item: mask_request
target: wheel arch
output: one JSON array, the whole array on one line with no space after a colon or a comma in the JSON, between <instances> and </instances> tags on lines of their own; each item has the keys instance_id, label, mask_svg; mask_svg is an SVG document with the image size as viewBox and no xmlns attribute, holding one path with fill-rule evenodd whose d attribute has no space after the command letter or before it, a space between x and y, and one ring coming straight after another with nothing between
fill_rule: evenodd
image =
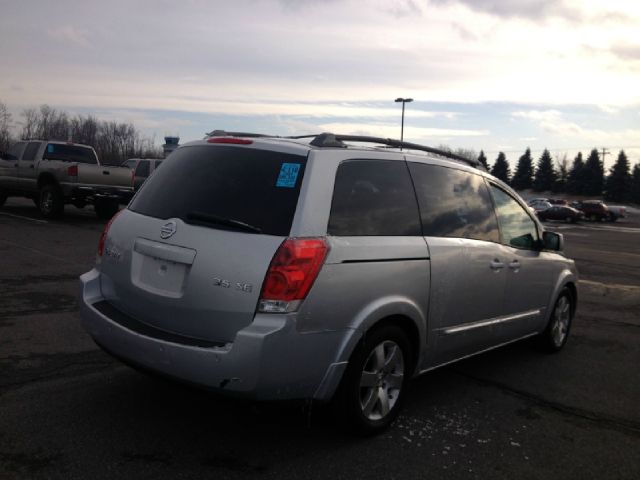
<instances>
[{"instance_id":1,"label":"wheel arch","mask_svg":"<svg viewBox=\"0 0 640 480\"><path fill-rule=\"evenodd\" d=\"M50 173L46 172L45 173L41 173L38 177L37 184L37 188L40 189L47 185L53 185L59 188L59 183L55 177L55 176Z\"/></svg>"}]
</instances>

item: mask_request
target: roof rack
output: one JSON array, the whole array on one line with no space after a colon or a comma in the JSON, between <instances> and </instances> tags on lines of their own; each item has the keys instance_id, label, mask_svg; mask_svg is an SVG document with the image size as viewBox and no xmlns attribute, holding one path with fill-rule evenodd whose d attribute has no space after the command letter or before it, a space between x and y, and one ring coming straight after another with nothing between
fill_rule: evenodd
<instances>
[{"instance_id":1,"label":"roof rack","mask_svg":"<svg viewBox=\"0 0 640 480\"><path fill-rule=\"evenodd\" d=\"M310 144L317 147L328 147L345 148L348 146L343 142L356 142L373 143L401 149L404 148L415 150L423 151L463 162L477 168L484 169L481 163L477 160L465 157L443 150L423 145L386 138L369 136L351 135L337 135L330 133L323 133L316 135L310 135L286 137L293 139L313 138Z\"/></svg>"},{"instance_id":2,"label":"roof rack","mask_svg":"<svg viewBox=\"0 0 640 480\"><path fill-rule=\"evenodd\" d=\"M477 160L461 156L448 151L427 146L388 138L356 135L338 135L330 133L325 133L295 136L281 136L242 132L229 132L222 130L213 130L212 132L206 133L207 137L218 136L229 136L253 138L269 138L300 139L313 138L309 145L324 148L346 148L349 146L345 142L358 142L378 144L400 149L404 148L422 151L438 155L463 162L473 167L485 170L484 166Z\"/></svg>"}]
</instances>

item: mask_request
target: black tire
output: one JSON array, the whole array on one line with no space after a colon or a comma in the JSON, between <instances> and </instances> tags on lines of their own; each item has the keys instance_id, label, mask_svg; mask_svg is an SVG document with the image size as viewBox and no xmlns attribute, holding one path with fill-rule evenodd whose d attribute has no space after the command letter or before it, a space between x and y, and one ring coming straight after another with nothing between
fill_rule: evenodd
<instances>
[{"instance_id":1,"label":"black tire","mask_svg":"<svg viewBox=\"0 0 640 480\"><path fill-rule=\"evenodd\" d=\"M95 201L94 207L96 215L99 219L106 220L110 219L118 212L119 208L119 204L117 200L107 200L103 199Z\"/></svg>"},{"instance_id":2,"label":"black tire","mask_svg":"<svg viewBox=\"0 0 640 480\"><path fill-rule=\"evenodd\" d=\"M49 184L44 186L40 189L38 201L38 207L41 213L44 218L57 218L63 215L64 207L64 199L62 193L58 187L51 184Z\"/></svg>"},{"instance_id":3,"label":"black tire","mask_svg":"<svg viewBox=\"0 0 640 480\"><path fill-rule=\"evenodd\" d=\"M575 310L575 300L568 288L564 288L561 292L556 301L547 326L544 331L538 337L538 343L541 348L546 351L552 353L560 351L565 345L569 336Z\"/></svg>"},{"instance_id":4,"label":"black tire","mask_svg":"<svg viewBox=\"0 0 640 480\"><path fill-rule=\"evenodd\" d=\"M338 398L339 405L349 424L358 434L373 435L386 429L398 415L407 389L408 382L413 370L413 358L410 344L404 331L396 325L386 324L375 328L366 334L352 355L339 389Z\"/></svg>"},{"instance_id":5,"label":"black tire","mask_svg":"<svg viewBox=\"0 0 640 480\"><path fill-rule=\"evenodd\" d=\"M2 207L6 201L8 197L8 195L1 190L0 191L0 207Z\"/></svg>"}]
</instances>

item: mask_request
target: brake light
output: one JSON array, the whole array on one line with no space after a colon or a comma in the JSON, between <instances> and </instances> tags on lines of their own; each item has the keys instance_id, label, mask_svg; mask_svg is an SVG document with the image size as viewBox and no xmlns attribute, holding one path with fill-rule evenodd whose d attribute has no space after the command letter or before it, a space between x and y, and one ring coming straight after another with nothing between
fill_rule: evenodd
<instances>
[{"instance_id":1,"label":"brake light","mask_svg":"<svg viewBox=\"0 0 640 480\"><path fill-rule=\"evenodd\" d=\"M260 297L258 310L261 312L282 313L295 311L308 294L317 276L329 250L328 246L324 239L318 238L291 238L284 241L274 255L264 280Z\"/></svg>"},{"instance_id":2,"label":"brake light","mask_svg":"<svg viewBox=\"0 0 640 480\"><path fill-rule=\"evenodd\" d=\"M107 236L110 228L112 224L116 218L122 211L122 209L115 214L113 216L108 222L105 226L99 240L97 254L96 259L96 263L99 264L103 255Z\"/></svg>"},{"instance_id":3,"label":"brake light","mask_svg":"<svg viewBox=\"0 0 640 480\"><path fill-rule=\"evenodd\" d=\"M72 165L67 168L67 175L70 176L78 176L78 166L76 165Z\"/></svg>"},{"instance_id":4,"label":"brake light","mask_svg":"<svg viewBox=\"0 0 640 480\"><path fill-rule=\"evenodd\" d=\"M207 140L207 143L224 144L233 144L248 145L253 143L253 141L246 139L234 137L212 137Z\"/></svg>"}]
</instances>

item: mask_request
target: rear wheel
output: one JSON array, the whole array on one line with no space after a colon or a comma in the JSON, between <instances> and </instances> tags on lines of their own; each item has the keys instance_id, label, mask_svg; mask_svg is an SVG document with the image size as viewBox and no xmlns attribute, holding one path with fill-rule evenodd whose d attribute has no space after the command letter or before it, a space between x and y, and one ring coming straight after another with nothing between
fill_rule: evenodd
<instances>
[{"instance_id":1,"label":"rear wheel","mask_svg":"<svg viewBox=\"0 0 640 480\"><path fill-rule=\"evenodd\" d=\"M64 201L63 196L58 187L54 185L51 184L41 187L38 202L38 207L43 217L48 218L55 218L59 217L63 214L64 206Z\"/></svg>"},{"instance_id":2,"label":"rear wheel","mask_svg":"<svg viewBox=\"0 0 640 480\"><path fill-rule=\"evenodd\" d=\"M540 346L550 352L556 352L561 350L567 342L575 309L573 297L569 290L564 288L557 299L548 324L545 330L538 337Z\"/></svg>"},{"instance_id":3,"label":"rear wheel","mask_svg":"<svg viewBox=\"0 0 640 480\"><path fill-rule=\"evenodd\" d=\"M369 435L385 430L398 415L411 372L412 358L410 344L404 331L395 325L384 325L369 331L352 356L343 379L340 395L349 423L360 433Z\"/></svg>"}]
</instances>

